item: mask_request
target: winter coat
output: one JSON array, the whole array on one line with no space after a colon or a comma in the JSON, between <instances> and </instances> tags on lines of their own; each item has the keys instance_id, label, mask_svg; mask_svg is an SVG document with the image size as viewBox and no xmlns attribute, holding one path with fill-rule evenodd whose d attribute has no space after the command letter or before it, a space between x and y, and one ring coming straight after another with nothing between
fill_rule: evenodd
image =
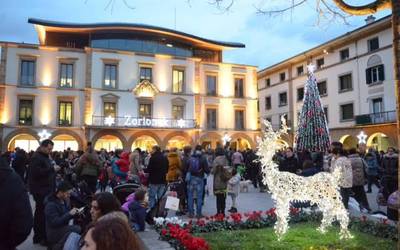
<instances>
[{"instance_id":1,"label":"winter coat","mask_svg":"<svg viewBox=\"0 0 400 250\"><path fill-rule=\"evenodd\" d=\"M33 225L33 216L28 194L23 181L15 171L9 167L8 163L4 158L0 158L0 198L1 202L0 209L0 249L9 250L13 250L29 236Z\"/></svg>"},{"instance_id":2,"label":"winter coat","mask_svg":"<svg viewBox=\"0 0 400 250\"><path fill-rule=\"evenodd\" d=\"M213 189L215 194L220 193L225 193L227 190L227 182L228 182L230 178L230 174L222 165L218 165L212 169L211 174L213 174L214 178L213 179Z\"/></svg>"},{"instance_id":3,"label":"winter coat","mask_svg":"<svg viewBox=\"0 0 400 250\"><path fill-rule=\"evenodd\" d=\"M139 152L135 151L134 151L130 154L129 159L130 164L129 169L133 175L138 175L142 170L141 162L140 160L140 156Z\"/></svg>"},{"instance_id":4,"label":"winter coat","mask_svg":"<svg viewBox=\"0 0 400 250\"><path fill-rule=\"evenodd\" d=\"M33 155L30 161L29 168L29 190L31 194L36 194L44 196L51 194L55 191L55 171L51 161L48 155L42 152L39 148Z\"/></svg>"},{"instance_id":5,"label":"winter coat","mask_svg":"<svg viewBox=\"0 0 400 250\"><path fill-rule=\"evenodd\" d=\"M349 155L348 158L350 160L352 168L353 182L353 186L362 186L365 184L364 169L364 163L361 157L357 154L351 154L353 155Z\"/></svg>"},{"instance_id":6,"label":"winter coat","mask_svg":"<svg viewBox=\"0 0 400 250\"><path fill-rule=\"evenodd\" d=\"M127 173L129 170L129 164L130 166L129 158L129 154L128 152L124 152L122 153L121 154L121 158L115 162L116 164L122 172Z\"/></svg>"},{"instance_id":7,"label":"winter coat","mask_svg":"<svg viewBox=\"0 0 400 250\"><path fill-rule=\"evenodd\" d=\"M144 231L145 229L146 207L145 209L138 201L133 201L129 206L129 217L131 222L138 225L139 227L139 231Z\"/></svg>"},{"instance_id":8,"label":"winter coat","mask_svg":"<svg viewBox=\"0 0 400 250\"><path fill-rule=\"evenodd\" d=\"M212 164L213 169L214 168L219 165L220 166L228 166L228 161L225 156L226 155L220 155L222 156L217 156L214 160Z\"/></svg>"},{"instance_id":9,"label":"winter coat","mask_svg":"<svg viewBox=\"0 0 400 250\"><path fill-rule=\"evenodd\" d=\"M343 188L351 188L353 185L353 177L352 166L350 161L347 157L343 156L342 156L338 158L333 157L331 161L331 172L333 172L335 168L340 168L342 176L341 177L338 182L339 186Z\"/></svg>"},{"instance_id":10,"label":"winter coat","mask_svg":"<svg viewBox=\"0 0 400 250\"><path fill-rule=\"evenodd\" d=\"M120 170L119 166L116 163L120 158L116 156L111 160L111 164L112 174L122 179L126 179L127 177L127 173Z\"/></svg>"},{"instance_id":11,"label":"winter coat","mask_svg":"<svg viewBox=\"0 0 400 250\"><path fill-rule=\"evenodd\" d=\"M232 165L234 166L238 164L243 164L244 160L243 156L240 152L236 151L238 152L233 153L232 158Z\"/></svg>"},{"instance_id":12,"label":"winter coat","mask_svg":"<svg viewBox=\"0 0 400 250\"><path fill-rule=\"evenodd\" d=\"M390 155L386 153L382 159L382 161L383 175L386 176L392 177L396 176L397 178L398 168L398 155L394 153Z\"/></svg>"},{"instance_id":13,"label":"winter coat","mask_svg":"<svg viewBox=\"0 0 400 250\"><path fill-rule=\"evenodd\" d=\"M191 173L192 176L194 176L198 177L203 178L205 173L209 174L208 173L210 172L207 160L205 156L200 153L202 152L196 151L191 157L199 158L200 170L198 173ZM189 167L190 169L190 165L189 163Z\"/></svg>"},{"instance_id":14,"label":"winter coat","mask_svg":"<svg viewBox=\"0 0 400 250\"><path fill-rule=\"evenodd\" d=\"M166 180L169 182L173 182L178 180L179 177L183 177L182 174L182 170L181 172L182 165L179 157L177 153L176 152L172 152L168 154L168 164L169 162L167 177L166 175Z\"/></svg>"},{"instance_id":15,"label":"winter coat","mask_svg":"<svg viewBox=\"0 0 400 250\"><path fill-rule=\"evenodd\" d=\"M229 179L227 188L228 194L233 194L237 196L238 196L240 189L240 183L241 177L239 173L238 173Z\"/></svg>"},{"instance_id":16,"label":"winter coat","mask_svg":"<svg viewBox=\"0 0 400 250\"><path fill-rule=\"evenodd\" d=\"M167 157L166 157L160 152L155 152L150 157L148 166L145 172L149 173L148 180L149 184L166 184L166 175L168 171L168 167L169 165Z\"/></svg>"},{"instance_id":17,"label":"winter coat","mask_svg":"<svg viewBox=\"0 0 400 250\"><path fill-rule=\"evenodd\" d=\"M84 176L89 176L98 177L100 173L101 164L100 161L91 163L87 161L84 159L85 155L85 153L78 161L76 165L75 170L76 173L79 177Z\"/></svg>"},{"instance_id":18,"label":"winter coat","mask_svg":"<svg viewBox=\"0 0 400 250\"><path fill-rule=\"evenodd\" d=\"M293 156L289 158L285 157L280 162L279 167L279 171L284 171L294 173L296 173L297 170L301 168L299 166L298 159L294 156Z\"/></svg>"},{"instance_id":19,"label":"winter coat","mask_svg":"<svg viewBox=\"0 0 400 250\"><path fill-rule=\"evenodd\" d=\"M12 162L12 167L15 171L21 178L23 180L25 180L26 167L27 163L27 158L25 152L21 151L17 152L16 152L14 160Z\"/></svg>"},{"instance_id":20,"label":"winter coat","mask_svg":"<svg viewBox=\"0 0 400 250\"><path fill-rule=\"evenodd\" d=\"M377 176L378 174L378 172L379 166L375 155L366 155L364 159L366 164L366 171L367 175L373 176Z\"/></svg>"}]
</instances>

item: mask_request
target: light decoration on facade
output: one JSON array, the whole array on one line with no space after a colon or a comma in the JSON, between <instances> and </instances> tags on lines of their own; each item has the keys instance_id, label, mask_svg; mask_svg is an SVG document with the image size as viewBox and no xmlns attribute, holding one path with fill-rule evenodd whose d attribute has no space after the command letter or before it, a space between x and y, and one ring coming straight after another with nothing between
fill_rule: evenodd
<instances>
[{"instance_id":1,"label":"light decoration on facade","mask_svg":"<svg viewBox=\"0 0 400 250\"><path fill-rule=\"evenodd\" d=\"M111 125L115 124L115 117L113 117L109 115L109 116L104 119L104 124L108 126L113 126Z\"/></svg>"},{"instance_id":2,"label":"light decoration on facade","mask_svg":"<svg viewBox=\"0 0 400 250\"><path fill-rule=\"evenodd\" d=\"M366 141L368 136L363 132L365 131L361 131L357 136L358 140L358 144L365 144L368 142Z\"/></svg>"},{"instance_id":3,"label":"light decoration on facade","mask_svg":"<svg viewBox=\"0 0 400 250\"><path fill-rule=\"evenodd\" d=\"M311 63L307 65L307 69L309 73L314 73L314 72L316 68L317 67L313 64Z\"/></svg>"},{"instance_id":4,"label":"light decoration on facade","mask_svg":"<svg viewBox=\"0 0 400 250\"><path fill-rule=\"evenodd\" d=\"M340 239L346 239L354 237L350 233L348 229L349 218L348 213L342 202L338 183L340 183L344 166L337 165L334 169L333 173L322 172L309 177L304 177L288 172L280 172L277 164L272 160L278 147L277 143L281 135L287 133L287 129L286 120L282 117L282 126L279 131L274 132L269 121L264 121L266 129L263 137L258 146L257 156L259 154L262 167L263 183L268 185L271 194L276 206L276 211L277 221L274 227L278 240L281 240L283 236L288 230L288 220L291 201L310 201L311 205L317 204L323 214L323 218L320 226L318 229L321 233L325 233L327 228L336 218L340 224Z\"/></svg>"},{"instance_id":5,"label":"light decoration on facade","mask_svg":"<svg viewBox=\"0 0 400 250\"><path fill-rule=\"evenodd\" d=\"M222 138L224 145L225 145L230 142L232 138L231 138L226 132Z\"/></svg>"},{"instance_id":6,"label":"light decoration on facade","mask_svg":"<svg viewBox=\"0 0 400 250\"><path fill-rule=\"evenodd\" d=\"M180 119L176 121L178 122L177 123L178 127L183 128L187 125L186 124L185 120L181 119Z\"/></svg>"},{"instance_id":7,"label":"light decoration on facade","mask_svg":"<svg viewBox=\"0 0 400 250\"><path fill-rule=\"evenodd\" d=\"M159 91L156 86L149 81L147 80L143 80L132 90L135 95L139 97L146 97L151 98L155 96Z\"/></svg>"},{"instance_id":8,"label":"light decoration on facade","mask_svg":"<svg viewBox=\"0 0 400 250\"><path fill-rule=\"evenodd\" d=\"M41 138L38 140L42 141L47 139L50 138L51 134L52 133L50 133L45 129L42 130L42 131L38 133L39 138Z\"/></svg>"}]
</instances>

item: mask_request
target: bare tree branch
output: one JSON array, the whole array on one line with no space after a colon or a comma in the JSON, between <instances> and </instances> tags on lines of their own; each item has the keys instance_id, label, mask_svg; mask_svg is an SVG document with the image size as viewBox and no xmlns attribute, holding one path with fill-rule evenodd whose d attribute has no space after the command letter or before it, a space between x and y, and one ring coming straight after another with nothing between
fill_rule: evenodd
<instances>
[{"instance_id":1,"label":"bare tree branch","mask_svg":"<svg viewBox=\"0 0 400 250\"><path fill-rule=\"evenodd\" d=\"M214 5L218 8L217 9L222 11L223 12L227 12L231 9L235 2L235 0L208 0L209 4ZM229 3L225 5L222 3L227 2Z\"/></svg>"},{"instance_id":2,"label":"bare tree branch","mask_svg":"<svg viewBox=\"0 0 400 250\"><path fill-rule=\"evenodd\" d=\"M257 6L253 6L255 7L258 14L262 14L272 16L282 14L287 11L292 10L297 7L307 2L307 0L302 0L298 2L295 2L295 0L292 0L292 1L291 5L285 8L280 9L268 10L263 9Z\"/></svg>"}]
</instances>

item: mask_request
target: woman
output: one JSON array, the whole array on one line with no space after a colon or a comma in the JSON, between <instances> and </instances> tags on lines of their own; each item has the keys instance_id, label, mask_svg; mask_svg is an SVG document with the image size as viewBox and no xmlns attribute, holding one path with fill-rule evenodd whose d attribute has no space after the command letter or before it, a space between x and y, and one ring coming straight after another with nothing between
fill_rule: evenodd
<instances>
[{"instance_id":1,"label":"woman","mask_svg":"<svg viewBox=\"0 0 400 250\"><path fill-rule=\"evenodd\" d=\"M227 184L229 180L230 176L229 172L223 167L227 164L226 158L222 149L223 148L217 148L216 151L216 155L217 155L213 162L213 168L211 172L213 175L213 187L214 195L216 196L217 214L221 214L225 215L226 196L227 190Z\"/></svg>"},{"instance_id":2,"label":"woman","mask_svg":"<svg viewBox=\"0 0 400 250\"><path fill-rule=\"evenodd\" d=\"M168 171L166 177L167 182L171 183L172 182L178 181L178 179L182 174L181 165L182 165L176 148L172 148L170 153L168 153L168 164L169 162Z\"/></svg>"},{"instance_id":3,"label":"woman","mask_svg":"<svg viewBox=\"0 0 400 250\"><path fill-rule=\"evenodd\" d=\"M92 149L94 148L89 147L85 153L83 154L79 160L75 169L76 174L77 174L80 179L85 181L88 185L88 186L92 193L95 193L97 188L97 182L100 171L101 165L101 163L96 152Z\"/></svg>"},{"instance_id":4,"label":"woman","mask_svg":"<svg viewBox=\"0 0 400 250\"><path fill-rule=\"evenodd\" d=\"M129 157L129 161L130 163L129 168L130 174L135 176L139 176L139 172L140 174L143 170L142 169L141 160L140 153L141 155L141 150L140 148L136 148L130 155Z\"/></svg>"},{"instance_id":5,"label":"woman","mask_svg":"<svg viewBox=\"0 0 400 250\"><path fill-rule=\"evenodd\" d=\"M348 204L351 191L353 184L353 176L352 167L351 163L347 157L346 157L343 149L339 147L332 149L332 153L333 155L331 163L332 169L331 167L331 172L333 172L335 168L340 168L342 174L341 178L338 183L339 185L343 203L346 209L348 209Z\"/></svg>"},{"instance_id":6,"label":"woman","mask_svg":"<svg viewBox=\"0 0 400 250\"><path fill-rule=\"evenodd\" d=\"M94 224L87 232L84 239L81 250L129 250L140 249L137 237L130 228L128 224L124 221L118 218L110 218L112 219L102 220Z\"/></svg>"},{"instance_id":7,"label":"woman","mask_svg":"<svg viewBox=\"0 0 400 250\"><path fill-rule=\"evenodd\" d=\"M96 193L92 201L90 213L92 218L92 221L95 222L101 217L109 213L117 211L120 212L121 205L117 198L113 195L112 194L107 192L102 192L104 193Z\"/></svg>"}]
</instances>

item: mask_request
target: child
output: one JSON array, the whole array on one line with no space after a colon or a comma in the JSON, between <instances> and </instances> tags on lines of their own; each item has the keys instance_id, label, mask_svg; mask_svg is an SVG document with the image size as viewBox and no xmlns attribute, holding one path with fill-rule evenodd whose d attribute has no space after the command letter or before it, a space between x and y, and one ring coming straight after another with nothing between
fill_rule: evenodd
<instances>
[{"instance_id":1,"label":"child","mask_svg":"<svg viewBox=\"0 0 400 250\"><path fill-rule=\"evenodd\" d=\"M145 226L146 210L144 200L146 192L145 190L140 189L135 192L135 195L134 200L129 206L129 216L130 220L133 224L133 229L136 231L143 231L145 230Z\"/></svg>"},{"instance_id":2,"label":"child","mask_svg":"<svg viewBox=\"0 0 400 250\"><path fill-rule=\"evenodd\" d=\"M228 194L230 197L231 195L232 202L232 206L230 210L227 210L232 213L236 213L237 212L236 199L239 193L241 176L240 175L236 168L233 168L232 171L232 176L228 182L228 188L227 186Z\"/></svg>"},{"instance_id":3,"label":"child","mask_svg":"<svg viewBox=\"0 0 400 250\"><path fill-rule=\"evenodd\" d=\"M221 214L225 215L226 194L227 190L227 183L230 178L229 173L224 167L224 166L217 164L219 165L214 166L211 172L214 176L213 181L213 188L215 196L216 196L217 214Z\"/></svg>"}]
</instances>

